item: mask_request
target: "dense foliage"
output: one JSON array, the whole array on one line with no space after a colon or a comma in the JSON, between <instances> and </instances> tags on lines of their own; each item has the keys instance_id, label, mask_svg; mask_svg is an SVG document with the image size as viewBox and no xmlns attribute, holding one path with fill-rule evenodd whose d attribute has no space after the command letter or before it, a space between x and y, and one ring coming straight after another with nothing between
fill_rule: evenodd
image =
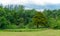
<instances>
[{"instance_id":1,"label":"dense foliage","mask_svg":"<svg viewBox=\"0 0 60 36\"><path fill-rule=\"evenodd\" d=\"M27 10L23 7L25 6L19 5L8 5L6 6L0 5L0 29L14 29L27 28L60 28L60 9L58 10L45 10L41 12L40 10L40 12L35 10L36 9Z\"/></svg>"},{"instance_id":2,"label":"dense foliage","mask_svg":"<svg viewBox=\"0 0 60 36\"><path fill-rule=\"evenodd\" d=\"M36 27L36 26L34 26L35 24L36 23L36 25L40 24L40 25L45 25L45 19L46 19L45 16L41 12L36 11L35 9L31 9L31 10L25 10L24 6L21 5L7 5L7 6L2 6L2 5L0 5L0 29L39 28L39 26ZM35 17L36 17L36 20L35 20ZM36 14L36 13L38 13ZM34 19L34 20L33 20ZM36 21L37 20L37 21ZM37 23L36 22L37 22ZM39 22L39 23L38 23ZM41 23L41 24L40 23Z\"/></svg>"},{"instance_id":3,"label":"dense foliage","mask_svg":"<svg viewBox=\"0 0 60 36\"><path fill-rule=\"evenodd\" d=\"M49 28L60 29L60 9L56 10L44 10L43 12L46 17L48 21L48 24Z\"/></svg>"}]
</instances>

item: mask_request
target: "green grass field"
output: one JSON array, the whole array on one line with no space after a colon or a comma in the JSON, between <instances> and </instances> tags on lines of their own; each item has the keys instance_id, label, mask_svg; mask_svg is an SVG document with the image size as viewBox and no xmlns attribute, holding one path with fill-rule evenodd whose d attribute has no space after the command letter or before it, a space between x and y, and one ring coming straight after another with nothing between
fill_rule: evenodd
<instances>
[{"instance_id":1,"label":"green grass field","mask_svg":"<svg viewBox=\"0 0 60 36\"><path fill-rule=\"evenodd\" d=\"M60 36L60 30L54 30L51 29L47 30L40 31L30 32L0 32L0 36Z\"/></svg>"}]
</instances>

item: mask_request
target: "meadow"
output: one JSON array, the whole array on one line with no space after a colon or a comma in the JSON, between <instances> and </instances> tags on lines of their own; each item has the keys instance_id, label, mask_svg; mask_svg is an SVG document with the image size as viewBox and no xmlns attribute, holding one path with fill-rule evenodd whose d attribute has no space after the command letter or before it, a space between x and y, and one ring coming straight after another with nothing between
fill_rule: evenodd
<instances>
[{"instance_id":1,"label":"meadow","mask_svg":"<svg viewBox=\"0 0 60 36\"><path fill-rule=\"evenodd\" d=\"M60 36L60 30L49 29L47 30L40 31L30 32L0 32L0 36Z\"/></svg>"}]
</instances>

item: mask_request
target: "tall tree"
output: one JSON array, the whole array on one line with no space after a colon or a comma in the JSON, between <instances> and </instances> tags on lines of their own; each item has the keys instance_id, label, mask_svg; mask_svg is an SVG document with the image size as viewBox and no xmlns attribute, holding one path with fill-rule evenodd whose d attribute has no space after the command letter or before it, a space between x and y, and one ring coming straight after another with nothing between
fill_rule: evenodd
<instances>
[{"instance_id":1,"label":"tall tree","mask_svg":"<svg viewBox=\"0 0 60 36\"><path fill-rule=\"evenodd\" d=\"M46 26L47 24L46 25L47 21L47 20L45 16L40 12L36 12L35 16L33 16L33 20L34 26L35 24L38 29L40 26Z\"/></svg>"}]
</instances>

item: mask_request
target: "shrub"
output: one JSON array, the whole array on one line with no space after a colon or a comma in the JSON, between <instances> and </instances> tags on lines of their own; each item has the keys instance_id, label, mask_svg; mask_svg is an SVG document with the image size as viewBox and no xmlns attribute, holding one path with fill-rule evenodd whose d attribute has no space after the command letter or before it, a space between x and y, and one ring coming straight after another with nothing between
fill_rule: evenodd
<instances>
[{"instance_id":1,"label":"shrub","mask_svg":"<svg viewBox=\"0 0 60 36\"><path fill-rule=\"evenodd\" d=\"M15 25L10 25L12 24L8 25L7 24L6 29L17 29L17 26Z\"/></svg>"}]
</instances>

